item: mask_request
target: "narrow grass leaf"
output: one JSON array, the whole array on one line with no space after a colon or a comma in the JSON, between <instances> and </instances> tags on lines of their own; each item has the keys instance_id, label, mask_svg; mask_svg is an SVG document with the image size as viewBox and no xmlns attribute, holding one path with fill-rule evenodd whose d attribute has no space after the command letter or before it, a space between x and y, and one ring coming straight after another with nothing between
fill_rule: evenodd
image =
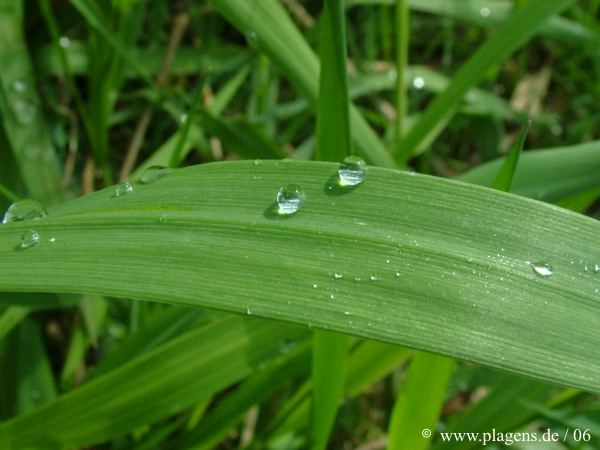
<instances>
[{"instance_id":1,"label":"narrow grass leaf","mask_svg":"<svg viewBox=\"0 0 600 450\"><path fill-rule=\"evenodd\" d=\"M573 3L573 0L549 0L542 3L528 3L513 13L500 29L489 38L458 71L445 91L434 100L403 140L402 144L403 150L410 154L416 155L425 151L439 135L454 114L459 103L468 90L484 78L489 68L499 64L514 51L530 39L544 22L553 15L558 13ZM397 154L397 158L402 158L402 154Z\"/></svg>"},{"instance_id":2,"label":"narrow grass leaf","mask_svg":"<svg viewBox=\"0 0 600 450\"><path fill-rule=\"evenodd\" d=\"M511 184L511 192L528 197L549 202L557 202L600 187L600 140L571 146L526 151L521 156ZM457 179L470 183L490 186L499 172L504 163L505 158L500 158L483 164L458 176Z\"/></svg>"},{"instance_id":3,"label":"narrow grass leaf","mask_svg":"<svg viewBox=\"0 0 600 450\"><path fill-rule=\"evenodd\" d=\"M312 104L316 104L318 97L319 64L317 58L285 11L282 5L277 0L212 0L211 2L217 11L236 27L241 33L248 37L249 42L264 52L292 83ZM356 152L365 158L369 163L386 167L394 167L395 163L380 140L355 107L351 107L350 116L352 139L356 147Z\"/></svg>"},{"instance_id":4,"label":"narrow grass leaf","mask_svg":"<svg viewBox=\"0 0 600 450\"><path fill-rule=\"evenodd\" d=\"M511 185L514 177L514 174L517 168L519 160L531 122L529 122L523 126L516 142L511 147L505 160L492 185L493 188L506 192L510 192Z\"/></svg>"},{"instance_id":5,"label":"narrow grass leaf","mask_svg":"<svg viewBox=\"0 0 600 450\"><path fill-rule=\"evenodd\" d=\"M423 352L419 352L414 356L407 373L401 390L393 409L388 430L388 450L399 450L406 449L417 450L429 448L429 440L436 425L446 393L447 385L455 365L454 361L448 358Z\"/></svg>"}]
</instances>

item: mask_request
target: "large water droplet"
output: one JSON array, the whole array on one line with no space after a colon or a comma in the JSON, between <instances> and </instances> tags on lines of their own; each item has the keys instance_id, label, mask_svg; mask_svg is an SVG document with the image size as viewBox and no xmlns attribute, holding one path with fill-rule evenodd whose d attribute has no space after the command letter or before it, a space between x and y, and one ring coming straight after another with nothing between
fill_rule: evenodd
<instances>
[{"instance_id":1,"label":"large water droplet","mask_svg":"<svg viewBox=\"0 0 600 450\"><path fill-rule=\"evenodd\" d=\"M338 170L339 178L339 184L342 186L354 186L360 184L365 180L367 168L366 163L359 156L348 156L341 162Z\"/></svg>"},{"instance_id":2,"label":"large water droplet","mask_svg":"<svg viewBox=\"0 0 600 450\"><path fill-rule=\"evenodd\" d=\"M120 197L132 192L133 192L133 187L131 183L129 182L123 182L125 183L118 184L115 188L114 192L113 197Z\"/></svg>"},{"instance_id":3,"label":"large water droplet","mask_svg":"<svg viewBox=\"0 0 600 450\"><path fill-rule=\"evenodd\" d=\"M533 262L535 263L531 263L532 268L535 273L540 276L545 277L553 275L554 272L552 267L549 263L543 262Z\"/></svg>"},{"instance_id":4,"label":"large water droplet","mask_svg":"<svg viewBox=\"0 0 600 450\"><path fill-rule=\"evenodd\" d=\"M45 217L47 213L43 207L38 201L31 199L24 199L14 203L9 207L4 216L2 223L6 223L41 218Z\"/></svg>"},{"instance_id":5,"label":"large water droplet","mask_svg":"<svg viewBox=\"0 0 600 450\"><path fill-rule=\"evenodd\" d=\"M139 178L138 182L142 184L151 184L157 182L161 178L171 173L172 169L167 167L161 166L151 166L144 171Z\"/></svg>"},{"instance_id":6,"label":"large water droplet","mask_svg":"<svg viewBox=\"0 0 600 450\"><path fill-rule=\"evenodd\" d=\"M479 12L482 17L486 18L490 16L491 12L490 8L485 6L484 6L482 7L481 7Z\"/></svg>"},{"instance_id":7,"label":"large water droplet","mask_svg":"<svg viewBox=\"0 0 600 450\"><path fill-rule=\"evenodd\" d=\"M280 189L277 194L276 199L278 206L278 213L284 215L294 214L300 209L305 199L305 194L299 185L291 184Z\"/></svg>"},{"instance_id":8,"label":"large water droplet","mask_svg":"<svg viewBox=\"0 0 600 450\"><path fill-rule=\"evenodd\" d=\"M39 234L35 231L33 229L22 234L21 239L21 248L28 249L26 248L31 248L35 246L40 242L40 238Z\"/></svg>"}]
</instances>

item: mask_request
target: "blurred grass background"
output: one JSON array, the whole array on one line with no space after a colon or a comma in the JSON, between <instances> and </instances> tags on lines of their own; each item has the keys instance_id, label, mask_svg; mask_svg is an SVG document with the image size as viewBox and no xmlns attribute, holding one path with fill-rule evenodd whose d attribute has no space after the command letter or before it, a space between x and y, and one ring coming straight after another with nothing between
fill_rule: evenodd
<instances>
[{"instance_id":1,"label":"blurred grass background","mask_svg":"<svg viewBox=\"0 0 600 450\"><path fill-rule=\"evenodd\" d=\"M3 210L18 197L34 196L48 206L136 176L146 167L157 164L174 167L231 159L341 159L350 144L343 139L338 149L321 152L317 145L318 128L317 111L328 112L318 100L317 62L310 49L299 44L295 27L315 54L335 54L335 49L323 49L322 0L161 1L127 0L99 1L0 1L0 206ZM474 85L452 106L447 123L422 151L407 150L405 139L431 105L485 42L497 35L512 8L522 11L542 0L420 0L347 0L346 11L348 91L356 108L379 138L367 132L353 109L349 113L356 150L372 163L476 182L491 177L471 170L506 154L519 138L521 128L531 119L514 191L598 216L600 112L599 0L577 1L530 33L535 35L507 57L471 71ZM80 304L65 296L51 296L42 303L34 299L0 310L1 368L0 421L23 414L136 355L163 344L206 320L203 314L170 307L86 296ZM114 436L91 448L192 448L201 441L206 448L304 449L303 420L279 416L280 410L301 411L307 394L296 387L307 379L308 350L300 345L280 366L256 379L243 372L225 389L192 408L171 411L141 428L116 430ZM534 383L461 362L449 381L438 426L467 432L485 423L511 430L551 426L558 431L574 425L597 430L590 448L597 448L600 428L598 396ZM365 342L350 344L346 399L339 412L328 449L383 449L395 398L404 377L408 350L372 348L393 357L373 376L351 385ZM221 406L230 427L210 437L217 425L196 428L203 415L217 414ZM556 147L555 156L539 161L532 150ZM334 80L322 95L342 96ZM288 367L289 379L280 380L282 367ZM587 448L572 441L562 448ZM253 23L266 27L259 34L251 28ZM489 171L497 173L498 162Z\"/></svg>"}]
</instances>

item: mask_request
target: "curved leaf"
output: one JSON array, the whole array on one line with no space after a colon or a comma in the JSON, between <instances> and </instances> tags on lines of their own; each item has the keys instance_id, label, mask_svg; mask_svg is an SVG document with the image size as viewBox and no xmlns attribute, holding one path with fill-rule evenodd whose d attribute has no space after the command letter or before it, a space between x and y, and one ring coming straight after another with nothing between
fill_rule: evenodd
<instances>
[{"instance_id":1,"label":"curved leaf","mask_svg":"<svg viewBox=\"0 0 600 450\"><path fill-rule=\"evenodd\" d=\"M600 392L600 337L596 331L600 313L600 276L591 269L599 261L600 225L594 220L544 203L459 182L371 167L367 181L353 190L330 185L336 180L337 164L293 161L256 163L245 161L207 164L177 170L152 185L136 185L133 192L115 199L112 188L53 207L46 219L0 226L0 290L25 291L87 292L206 307L273 318L442 353L548 381ZM307 201L295 216L277 216L274 200L277 188L292 181L304 187ZM41 242L33 248L19 249L20 234L32 228L39 232ZM553 275L542 277L533 270L534 261L553 265Z\"/></svg>"}]
</instances>

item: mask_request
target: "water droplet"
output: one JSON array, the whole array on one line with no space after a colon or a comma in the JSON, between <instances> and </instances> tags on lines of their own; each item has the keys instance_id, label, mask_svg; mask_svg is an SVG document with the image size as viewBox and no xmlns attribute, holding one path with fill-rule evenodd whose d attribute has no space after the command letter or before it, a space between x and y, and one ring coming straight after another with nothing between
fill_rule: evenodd
<instances>
[{"instance_id":1,"label":"water droplet","mask_svg":"<svg viewBox=\"0 0 600 450\"><path fill-rule=\"evenodd\" d=\"M161 166L151 166L144 171L139 178L138 182L142 184L151 184L157 182L161 178L171 173L172 169L167 167Z\"/></svg>"},{"instance_id":2,"label":"water droplet","mask_svg":"<svg viewBox=\"0 0 600 450\"><path fill-rule=\"evenodd\" d=\"M481 7L479 12L482 17L489 17L491 13L491 11L489 7L484 6L482 7Z\"/></svg>"},{"instance_id":3,"label":"water droplet","mask_svg":"<svg viewBox=\"0 0 600 450\"><path fill-rule=\"evenodd\" d=\"M359 156L348 156L341 162L338 170L340 186L353 186L361 184L364 180L366 176L367 167L365 162Z\"/></svg>"},{"instance_id":4,"label":"water droplet","mask_svg":"<svg viewBox=\"0 0 600 450\"><path fill-rule=\"evenodd\" d=\"M133 192L133 187L131 183L129 182L126 182L119 184L115 187L115 191L114 192L113 197L120 197L132 192Z\"/></svg>"},{"instance_id":5,"label":"water droplet","mask_svg":"<svg viewBox=\"0 0 600 450\"><path fill-rule=\"evenodd\" d=\"M337 279L340 279L344 276L340 273L334 273L334 277Z\"/></svg>"},{"instance_id":6,"label":"water droplet","mask_svg":"<svg viewBox=\"0 0 600 450\"><path fill-rule=\"evenodd\" d=\"M21 248L25 249L34 247L40 242L40 238L39 234L35 231L33 229L22 234L21 239Z\"/></svg>"},{"instance_id":7,"label":"water droplet","mask_svg":"<svg viewBox=\"0 0 600 450\"><path fill-rule=\"evenodd\" d=\"M38 201L31 199L24 199L14 203L9 207L4 216L2 223L6 223L20 221L42 218L48 214L43 207Z\"/></svg>"},{"instance_id":8,"label":"water droplet","mask_svg":"<svg viewBox=\"0 0 600 450\"><path fill-rule=\"evenodd\" d=\"M344 311L344 315L347 315L348 316L352 314L350 311Z\"/></svg>"},{"instance_id":9,"label":"water droplet","mask_svg":"<svg viewBox=\"0 0 600 450\"><path fill-rule=\"evenodd\" d=\"M312 285L314 287L312 288L316 288L314 289L318 288L318 283L317 285L316 283Z\"/></svg>"},{"instance_id":10,"label":"water droplet","mask_svg":"<svg viewBox=\"0 0 600 450\"><path fill-rule=\"evenodd\" d=\"M425 82L424 78L418 76L414 78L412 83L414 88L419 90L424 88L425 86Z\"/></svg>"},{"instance_id":11,"label":"water droplet","mask_svg":"<svg viewBox=\"0 0 600 450\"><path fill-rule=\"evenodd\" d=\"M253 163L256 166L262 165L263 163L263 161L259 159L255 159Z\"/></svg>"},{"instance_id":12,"label":"water droplet","mask_svg":"<svg viewBox=\"0 0 600 450\"><path fill-rule=\"evenodd\" d=\"M35 105L26 101L22 99L17 99L13 104L13 111L15 115L17 121L22 125L28 125L32 123L35 119L37 114L37 109Z\"/></svg>"},{"instance_id":13,"label":"water droplet","mask_svg":"<svg viewBox=\"0 0 600 450\"><path fill-rule=\"evenodd\" d=\"M27 86L25 82L22 80L18 79L13 81L12 86L13 90L17 93L24 93L26 90Z\"/></svg>"},{"instance_id":14,"label":"water droplet","mask_svg":"<svg viewBox=\"0 0 600 450\"><path fill-rule=\"evenodd\" d=\"M254 312L251 308L247 308L246 310L246 314L250 316L254 314Z\"/></svg>"},{"instance_id":15,"label":"water droplet","mask_svg":"<svg viewBox=\"0 0 600 450\"><path fill-rule=\"evenodd\" d=\"M600 264L595 264L593 268L594 273L600 273Z\"/></svg>"},{"instance_id":16,"label":"water droplet","mask_svg":"<svg viewBox=\"0 0 600 450\"><path fill-rule=\"evenodd\" d=\"M381 280L381 278L375 275L370 275L370 280L373 281L377 281Z\"/></svg>"},{"instance_id":17,"label":"water droplet","mask_svg":"<svg viewBox=\"0 0 600 450\"><path fill-rule=\"evenodd\" d=\"M277 194L276 199L279 208L278 213L282 215L286 215L293 214L299 211L305 199L305 195L300 186L293 184L280 188Z\"/></svg>"},{"instance_id":18,"label":"water droplet","mask_svg":"<svg viewBox=\"0 0 600 450\"><path fill-rule=\"evenodd\" d=\"M61 36L58 41L60 47L67 49L70 45L70 39L66 36Z\"/></svg>"},{"instance_id":19,"label":"water droplet","mask_svg":"<svg viewBox=\"0 0 600 450\"><path fill-rule=\"evenodd\" d=\"M553 275L553 269L551 265L545 262L533 262L535 263L531 263L532 268L535 273L540 276L545 277Z\"/></svg>"},{"instance_id":20,"label":"water droplet","mask_svg":"<svg viewBox=\"0 0 600 450\"><path fill-rule=\"evenodd\" d=\"M335 299L335 294L333 293L331 294L330 295L330 299L333 300Z\"/></svg>"},{"instance_id":21,"label":"water droplet","mask_svg":"<svg viewBox=\"0 0 600 450\"><path fill-rule=\"evenodd\" d=\"M401 273L399 272L395 272L395 277L400 277L401 275Z\"/></svg>"},{"instance_id":22,"label":"water droplet","mask_svg":"<svg viewBox=\"0 0 600 450\"><path fill-rule=\"evenodd\" d=\"M49 240L50 243L52 243L56 242L56 238L55 237L51 237Z\"/></svg>"}]
</instances>

